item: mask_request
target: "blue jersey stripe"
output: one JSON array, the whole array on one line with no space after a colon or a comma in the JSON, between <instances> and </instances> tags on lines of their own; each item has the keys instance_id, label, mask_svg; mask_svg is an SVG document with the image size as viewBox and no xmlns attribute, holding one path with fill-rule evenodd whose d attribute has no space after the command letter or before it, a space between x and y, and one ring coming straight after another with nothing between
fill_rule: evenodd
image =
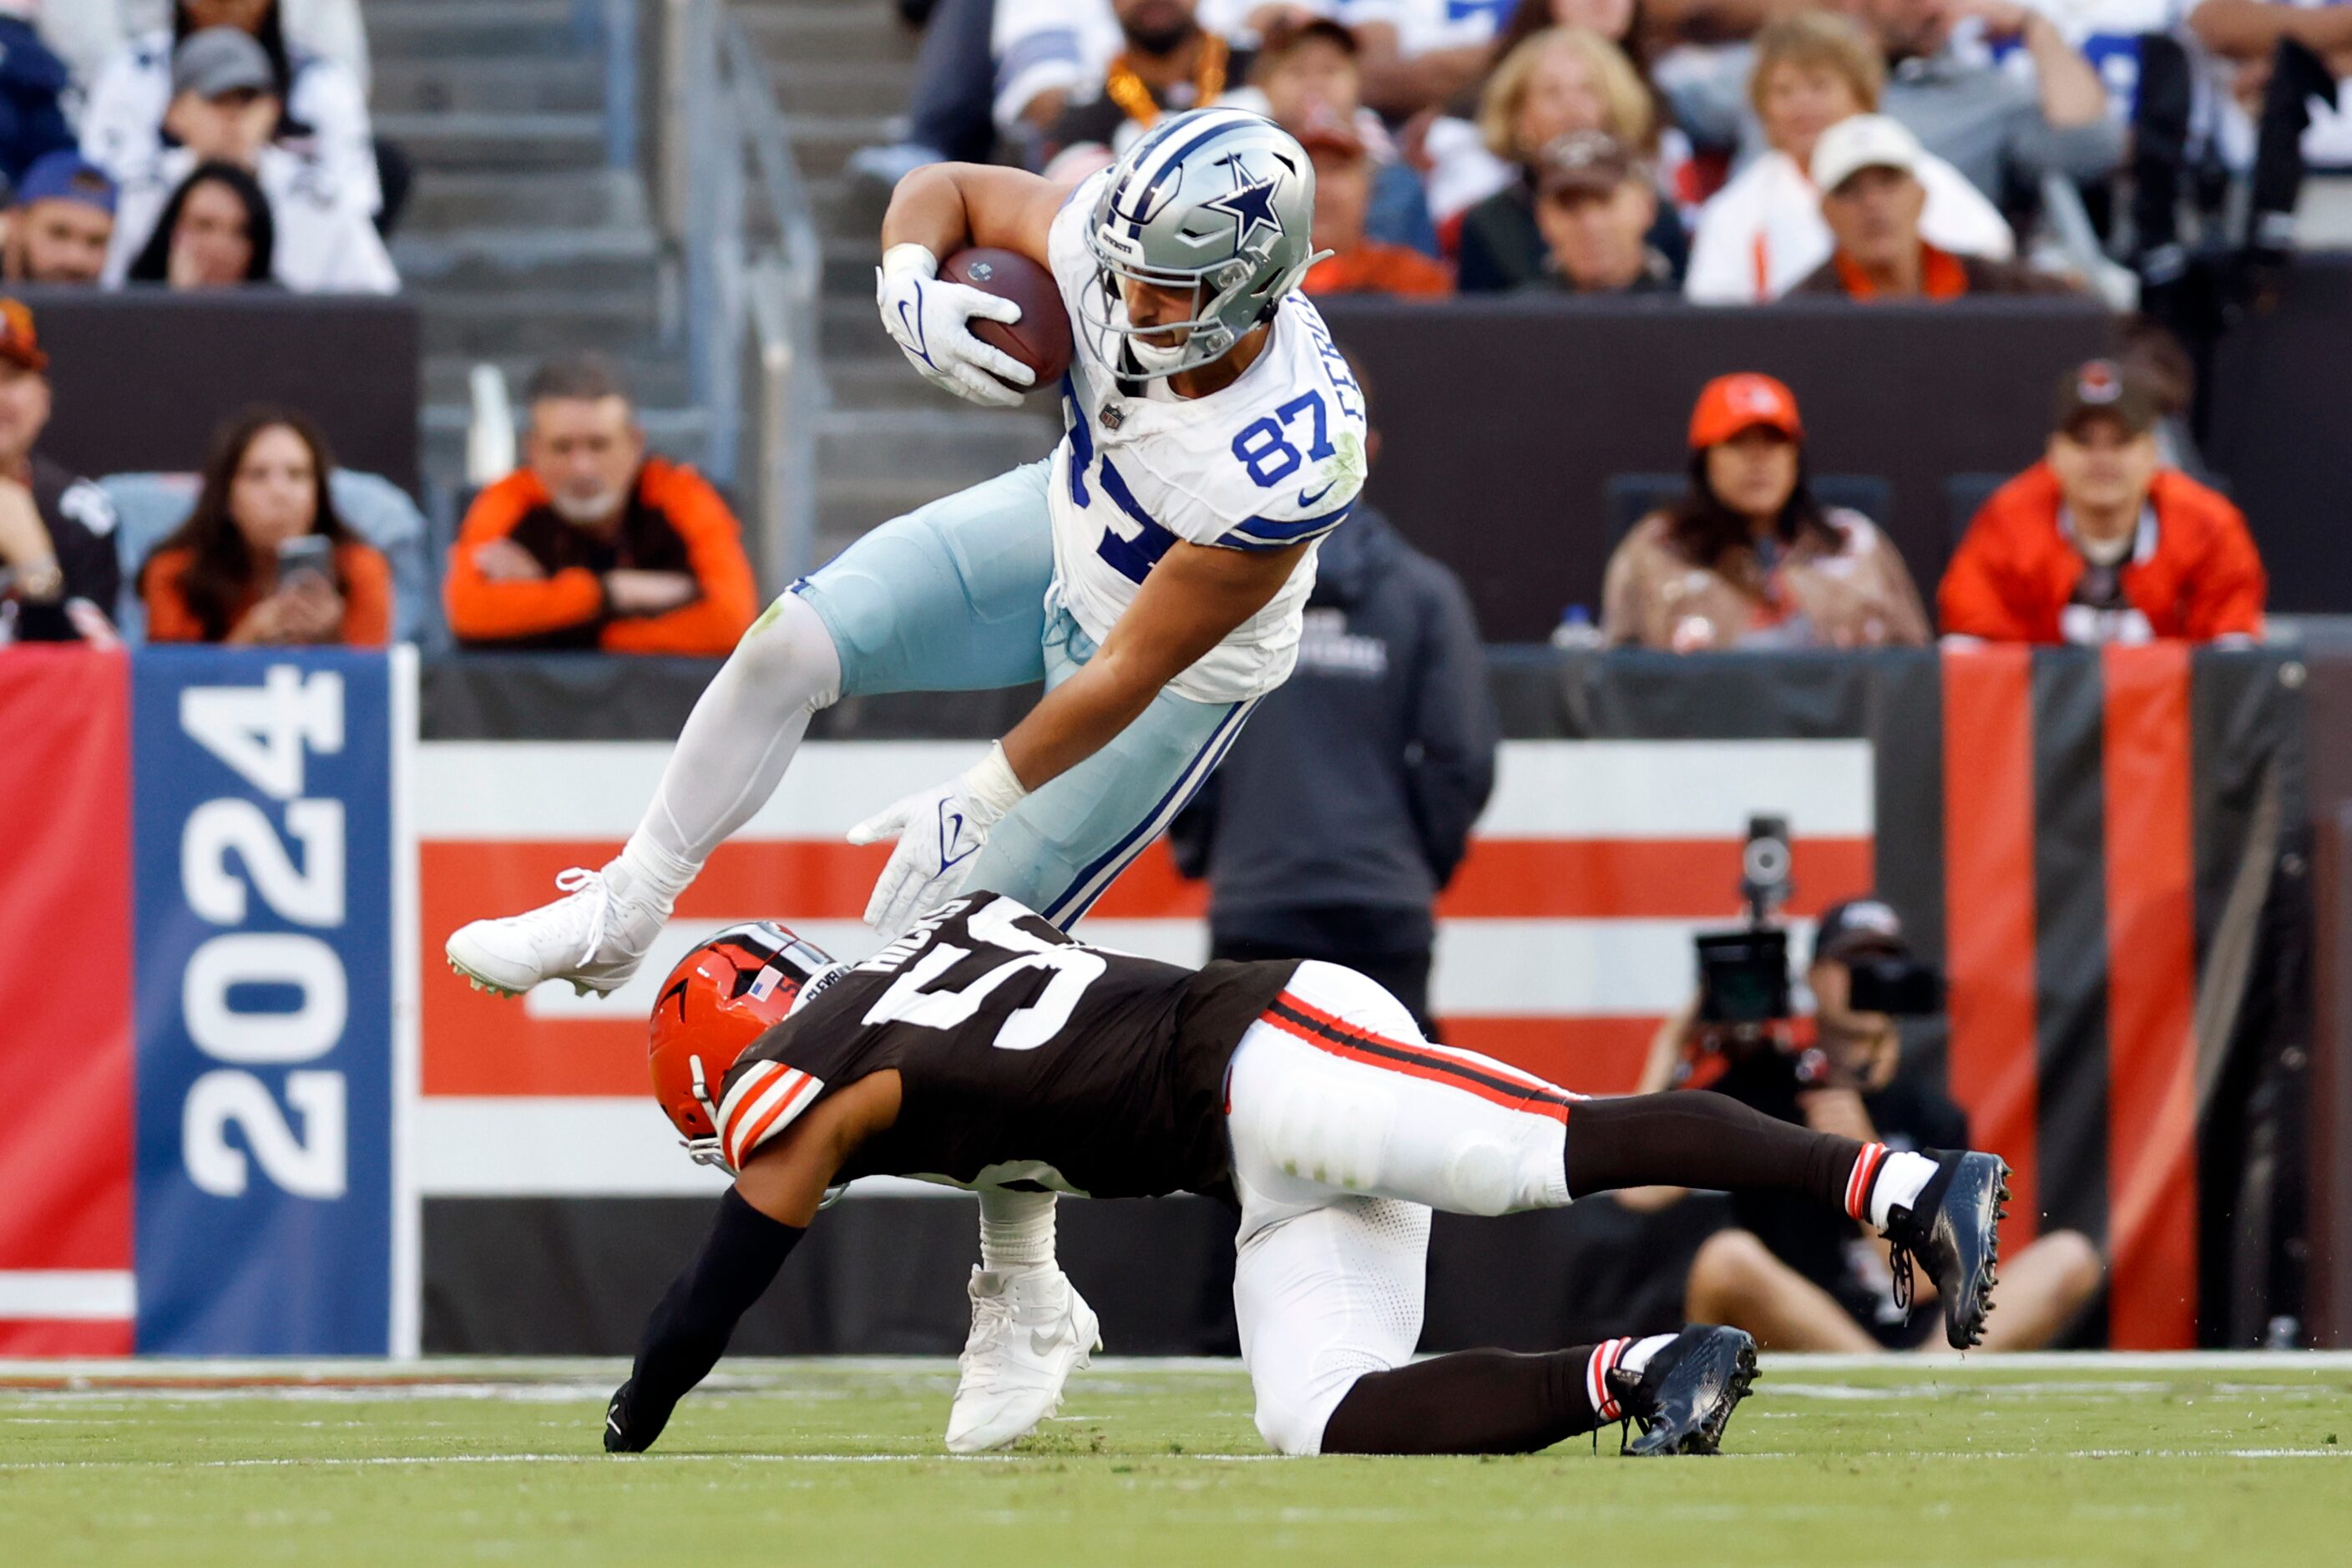
<instances>
[{"instance_id":1,"label":"blue jersey stripe","mask_svg":"<svg viewBox=\"0 0 2352 1568\"><path fill-rule=\"evenodd\" d=\"M1306 519L1277 521L1257 516L1245 521L1218 540L1218 544L1227 548L1269 550L1283 549L1335 529L1351 514L1356 500L1352 500L1328 512Z\"/></svg>"}]
</instances>

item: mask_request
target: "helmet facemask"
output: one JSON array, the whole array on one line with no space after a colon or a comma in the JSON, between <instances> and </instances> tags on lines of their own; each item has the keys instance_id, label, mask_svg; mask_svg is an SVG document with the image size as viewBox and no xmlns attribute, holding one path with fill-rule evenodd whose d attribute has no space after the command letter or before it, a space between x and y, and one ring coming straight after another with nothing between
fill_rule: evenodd
<instances>
[{"instance_id":1,"label":"helmet facemask","mask_svg":"<svg viewBox=\"0 0 2352 1568\"><path fill-rule=\"evenodd\" d=\"M1272 321L1281 302L1319 257L1304 243L1313 203L1313 168L1290 138L1261 118L1228 109L1179 115L1128 153L1097 198L1086 237L1097 287L1081 292L1076 311L1089 356L1113 379L1129 382L1159 380L1209 365L1232 351L1244 336ZM1139 327L1131 321L1128 292L1130 283L1167 291L1190 300L1181 319ZM1182 142L1188 154L1154 163L1165 142ZM1129 180L1148 164L1151 171L1129 192Z\"/></svg>"}]
</instances>

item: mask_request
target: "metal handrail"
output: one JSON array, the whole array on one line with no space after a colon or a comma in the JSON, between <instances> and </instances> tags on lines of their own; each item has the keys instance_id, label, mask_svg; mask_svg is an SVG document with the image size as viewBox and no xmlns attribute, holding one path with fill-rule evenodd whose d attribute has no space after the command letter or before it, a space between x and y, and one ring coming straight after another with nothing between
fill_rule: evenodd
<instances>
[{"instance_id":1,"label":"metal handrail","mask_svg":"<svg viewBox=\"0 0 2352 1568\"><path fill-rule=\"evenodd\" d=\"M768 567L779 585L804 574L815 566L817 419L830 399L821 363L819 300L824 258L814 207L793 150L791 133L764 61L738 17L727 18L725 43L740 128L748 140L777 231L777 245L757 258L746 281L757 345L756 482Z\"/></svg>"},{"instance_id":2,"label":"metal handrail","mask_svg":"<svg viewBox=\"0 0 2352 1568\"><path fill-rule=\"evenodd\" d=\"M746 504L761 563L772 587L803 574L814 564L816 423L828 396L818 356L818 294L824 263L814 212L770 75L749 35L719 0L664 0L663 46L677 56L664 62L660 212L683 264L685 337L695 394L709 421L705 468L717 482L734 485ZM751 171L777 228L773 238L751 232Z\"/></svg>"}]
</instances>

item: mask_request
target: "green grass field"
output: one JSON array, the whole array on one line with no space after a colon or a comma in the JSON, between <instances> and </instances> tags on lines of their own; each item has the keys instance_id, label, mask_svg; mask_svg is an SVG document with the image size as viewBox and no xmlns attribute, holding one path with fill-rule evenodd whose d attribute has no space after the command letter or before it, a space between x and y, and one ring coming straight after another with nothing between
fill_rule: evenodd
<instances>
[{"instance_id":1,"label":"green grass field","mask_svg":"<svg viewBox=\"0 0 2352 1568\"><path fill-rule=\"evenodd\" d=\"M734 1363L683 1409L654 1455L610 1459L598 1449L602 1405L618 1364L431 1363L405 1369L333 1368L310 1386L239 1385L286 1369L139 1363L68 1378L29 1363L0 1368L0 1563L311 1563L937 1564L1017 1563L1282 1564L1566 1563L2149 1563L2202 1559L2289 1564L2352 1558L2352 1358L1983 1358L1896 1365L1769 1356L1758 1394L1740 1408L1720 1459L1621 1461L1614 1431L1526 1458L1275 1460L1263 1455L1239 1370L1215 1363L1110 1363L1075 1379L1066 1414L1012 1456L954 1460L939 1450L953 1367L940 1363Z\"/></svg>"}]
</instances>

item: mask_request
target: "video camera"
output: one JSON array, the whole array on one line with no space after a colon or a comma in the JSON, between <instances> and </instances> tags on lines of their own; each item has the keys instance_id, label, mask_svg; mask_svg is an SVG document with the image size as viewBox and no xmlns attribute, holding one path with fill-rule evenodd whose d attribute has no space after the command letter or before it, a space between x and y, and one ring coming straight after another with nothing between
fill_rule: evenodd
<instances>
[{"instance_id":1,"label":"video camera","mask_svg":"<svg viewBox=\"0 0 2352 1568\"><path fill-rule=\"evenodd\" d=\"M1745 928L1737 931L1701 933L1696 939L1700 981L1698 1023L1727 1027L1737 1040L1760 1040L1767 1026L1791 1017L1792 975L1786 929L1775 922L1775 914L1793 891L1790 834L1785 816L1751 816L1742 853L1740 890L1748 912ZM1848 1005L1854 1011L1905 1016L1930 1016L1943 1010L1943 982L1937 971L1904 954L1879 954L1845 960L1853 980Z\"/></svg>"}]
</instances>

